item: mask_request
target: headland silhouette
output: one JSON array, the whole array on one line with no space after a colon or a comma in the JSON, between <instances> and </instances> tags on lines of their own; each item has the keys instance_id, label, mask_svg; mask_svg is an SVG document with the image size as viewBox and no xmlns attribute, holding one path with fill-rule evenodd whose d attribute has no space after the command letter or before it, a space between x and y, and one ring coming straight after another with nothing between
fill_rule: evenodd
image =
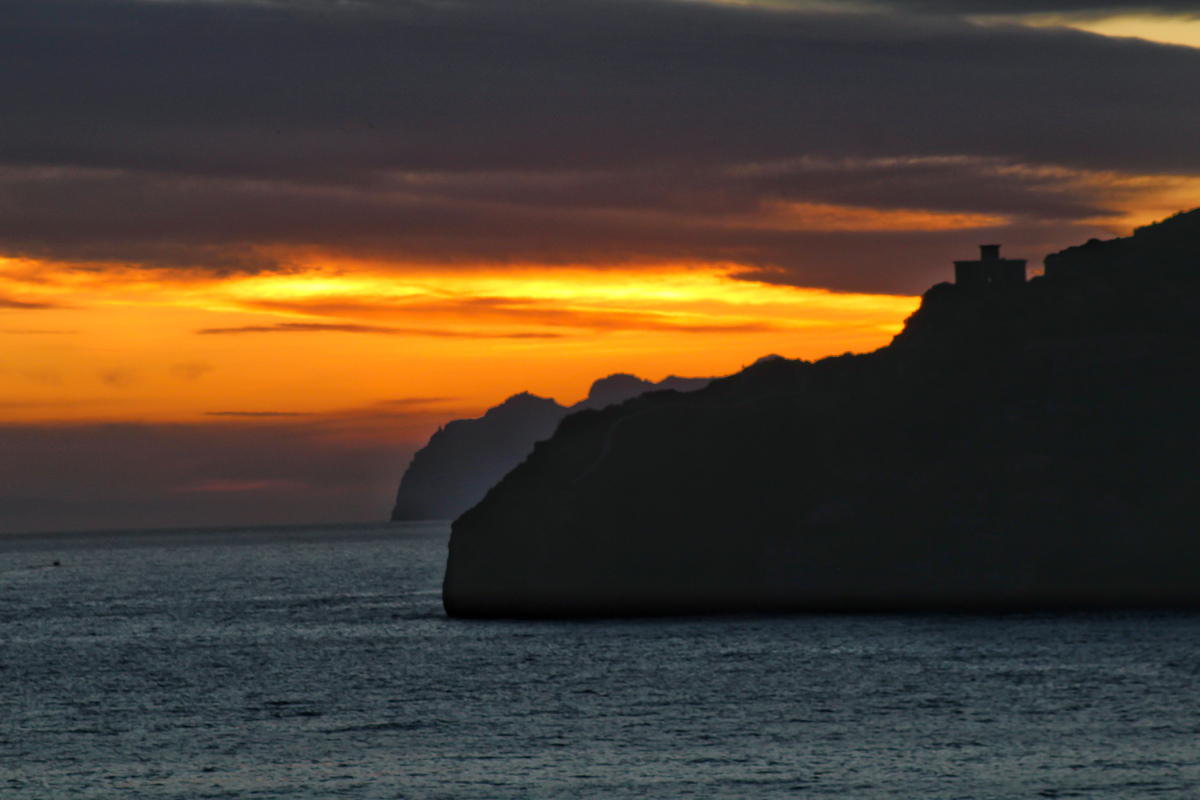
<instances>
[{"instance_id":1,"label":"headland silhouette","mask_svg":"<svg viewBox=\"0 0 1200 800\"><path fill-rule=\"evenodd\" d=\"M654 392L602 410L586 410L564 417L556 432L454 524L442 599L450 615L536 617L766 611L996 611L1200 606L1200 213L1198 209L1109 242L1095 241L1045 257L1045 275L1026 281L1002 270L999 280L967 280L933 286L891 344L874 352L806 362L772 358L693 393Z\"/></svg>"},{"instance_id":2,"label":"headland silhouette","mask_svg":"<svg viewBox=\"0 0 1200 800\"><path fill-rule=\"evenodd\" d=\"M522 392L491 408L481 418L454 420L440 428L414 457L401 479L391 520L402 521L455 518L480 501L491 487L529 455L535 442L549 437L564 416L578 410L600 408L635 397L648 391L663 390L693 391L705 387L711 379L670 376L657 383L621 372L595 381L585 399L567 408L553 400Z\"/></svg>"}]
</instances>

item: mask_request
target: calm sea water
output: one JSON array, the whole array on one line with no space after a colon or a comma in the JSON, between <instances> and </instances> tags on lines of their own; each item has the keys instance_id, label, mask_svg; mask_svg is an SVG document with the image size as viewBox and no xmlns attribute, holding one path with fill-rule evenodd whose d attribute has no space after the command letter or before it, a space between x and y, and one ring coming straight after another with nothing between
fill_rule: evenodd
<instances>
[{"instance_id":1,"label":"calm sea water","mask_svg":"<svg viewBox=\"0 0 1200 800\"><path fill-rule=\"evenodd\" d=\"M1200 618L1194 615L777 617L538 623L454 621L441 612L439 590L448 532L444 525L395 525L0 538L0 798L587 798L592 797L1115 798L1200 796Z\"/></svg>"}]
</instances>

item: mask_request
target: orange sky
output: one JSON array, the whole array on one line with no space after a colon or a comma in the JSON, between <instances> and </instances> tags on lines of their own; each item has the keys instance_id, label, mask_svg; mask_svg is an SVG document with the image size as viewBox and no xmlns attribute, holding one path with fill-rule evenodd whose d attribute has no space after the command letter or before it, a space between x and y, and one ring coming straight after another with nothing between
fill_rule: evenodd
<instances>
[{"instance_id":1,"label":"orange sky","mask_svg":"<svg viewBox=\"0 0 1200 800\"><path fill-rule=\"evenodd\" d=\"M350 416L400 408L425 420L425 428L455 416L473 415L521 390L571 403L583 398L592 380L620 370L658 381L667 375L702 376L730 374L769 352L806 360L849 351L865 352L886 344L920 302L917 297L840 293L739 279L737 264L671 263L594 266L439 266L337 258L315 251L271 252L284 268L265 273L222 275L207 271L0 259L0 342L0 422L31 423L101 421L178 422L302 415ZM779 202L735 223L777 229L892 231L994 230L1006 220L994 216ZM1092 174L1083 177L1128 207L1116 234L1193 203L1200 194L1192 178ZM1042 253L1007 253L1029 258L1036 269Z\"/></svg>"},{"instance_id":2,"label":"orange sky","mask_svg":"<svg viewBox=\"0 0 1200 800\"><path fill-rule=\"evenodd\" d=\"M58 7L50 0L17 0L0 12L5 119L0 138L0 531L382 518L410 456L439 424L482 411L523 390L572 404L600 377L620 371L647 377L727 375L767 354L809 359L885 346L930 287L986 242L1038 269L1045 254L1200 206L1200 164L1195 155L1200 24L1194 16L1134 14L1116 4L1073 14L1031 12L1063 4L1024 4L1031 14L974 14L992 3L792 0L402 4L145 3L135 0Z\"/></svg>"},{"instance_id":3,"label":"orange sky","mask_svg":"<svg viewBox=\"0 0 1200 800\"><path fill-rule=\"evenodd\" d=\"M646 376L728 374L770 352L806 358L885 345L917 303L917 298L844 294L735 280L731 266L665 264L652 269L519 268L461 271L409 268L402 273L376 265L298 260L287 273L220 278L113 269L99 271L10 259L0 263L0 289L19 306L0 310L0 333L7 345L0 372L3 419L22 422L84 420L192 421L227 412L323 414L398 402L435 409L482 409L524 389L568 403L581 399L592 380L618 370Z\"/></svg>"},{"instance_id":4,"label":"orange sky","mask_svg":"<svg viewBox=\"0 0 1200 800\"><path fill-rule=\"evenodd\" d=\"M887 343L919 301L914 297L838 293L737 279L739 264L674 262L577 266L447 265L352 261L318 252L270 253L284 269L256 275L0 258L0 422L122 421L185 422L239 414L345 414L388 406L427 411L431 419L479 411L522 389L570 403L582 398L592 380L618 370L657 380L671 373L693 376L729 374L768 352L808 359L849 351L867 351ZM704 225L773 231L884 232L1002 231L1011 221L1002 214L794 202L782 198L742 213L704 219ZM1090 172L1063 167L1000 163L991 170L1046 173L1047 185L1090 187L1125 214L1094 221L1117 234L1198 203L1200 188L1197 177ZM1190 45L1200 44L1200 23L1191 18L1122 13L1103 16L1051 14L978 18L980 22L1073 27L1112 36L1130 36ZM1044 252L1014 253L1036 267ZM662 212L637 212L649 226Z\"/></svg>"}]
</instances>

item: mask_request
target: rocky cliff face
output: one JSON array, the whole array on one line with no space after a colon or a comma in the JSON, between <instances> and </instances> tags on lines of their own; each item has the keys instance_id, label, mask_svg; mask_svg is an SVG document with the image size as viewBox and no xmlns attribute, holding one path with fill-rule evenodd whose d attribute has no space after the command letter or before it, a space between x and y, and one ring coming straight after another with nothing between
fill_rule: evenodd
<instances>
[{"instance_id":1,"label":"rocky cliff face","mask_svg":"<svg viewBox=\"0 0 1200 800\"><path fill-rule=\"evenodd\" d=\"M654 393L609 409L572 414L480 503L454 522L444 590L447 613L465 616L540 616L799 610L991 610L1200 605L1200 235L1195 212L1113 246L1137 271L1067 252L1073 266L1009 289L973 291L947 284L934 286L892 344L871 354L806 362L771 359L691 394Z\"/></svg>"},{"instance_id":2,"label":"rocky cliff face","mask_svg":"<svg viewBox=\"0 0 1200 800\"><path fill-rule=\"evenodd\" d=\"M669 377L656 383L625 374L615 374L595 381L586 400L570 407L527 393L521 393L490 409L481 418L451 421L432 436L428 444L418 452L402 478L391 518L395 520L453 519L482 499L490 488L529 454L535 442L550 437L563 416L574 410L600 408L632 398L649 391L663 389L690 391L706 386L710 379Z\"/></svg>"}]
</instances>

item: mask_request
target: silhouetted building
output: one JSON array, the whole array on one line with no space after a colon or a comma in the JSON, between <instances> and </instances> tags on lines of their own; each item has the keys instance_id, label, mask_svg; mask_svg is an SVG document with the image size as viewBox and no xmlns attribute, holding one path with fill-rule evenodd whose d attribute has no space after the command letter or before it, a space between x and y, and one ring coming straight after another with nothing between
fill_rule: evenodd
<instances>
[{"instance_id":1,"label":"silhouetted building","mask_svg":"<svg viewBox=\"0 0 1200 800\"><path fill-rule=\"evenodd\" d=\"M1020 284L1026 282L1026 259L1002 259L999 253L1000 245L996 244L980 245L980 260L969 260L955 261L955 284L980 288Z\"/></svg>"}]
</instances>

